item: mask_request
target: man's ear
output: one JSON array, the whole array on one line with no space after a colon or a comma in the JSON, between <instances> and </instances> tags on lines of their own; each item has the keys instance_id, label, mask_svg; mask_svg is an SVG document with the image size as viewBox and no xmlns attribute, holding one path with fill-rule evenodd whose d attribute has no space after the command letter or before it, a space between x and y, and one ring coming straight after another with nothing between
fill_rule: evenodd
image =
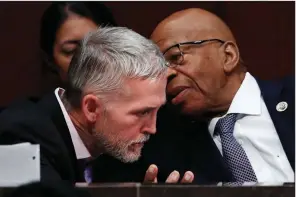
<instances>
[{"instance_id":1,"label":"man's ear","mask_svg":"<svg viewBox=\"0 0 296 197\"><path fill-rule=\"evenodd\" d=\"M86 119L89 123L95 123L97 120L99 118L102 107L102 105L100 99L96 96L92 94L88 94L83 97L81 105L82 105L82 110L84 115Z\"/></svg>"},{"instance_id":2,"label":"man's ear","mask_svg":"<svg viewBox=\"0 0 296 197\"><path fill-rule=\"evenodd\" d=\"M238 65L240 57L239 50L237 46L234 42L230 41L228 41L223 44L224 56L225 54L225 56L223 64L223 68L225 73L231 73Z\"/></svg>"}]
</instances>

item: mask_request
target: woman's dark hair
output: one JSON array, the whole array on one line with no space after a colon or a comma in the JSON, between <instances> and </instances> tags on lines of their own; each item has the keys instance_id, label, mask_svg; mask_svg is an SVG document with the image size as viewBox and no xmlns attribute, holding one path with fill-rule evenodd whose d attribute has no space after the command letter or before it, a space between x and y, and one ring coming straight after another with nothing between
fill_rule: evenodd
<instances>
[{"instance_id":1,"label":"woman's dark hair","mask_svg":"<svg viewBox=\"0 0 296 197\"><path fill-rule=\"evenodd\" d=\"M117 25L110 10L103 3L97 2L54 2L47 8L42 17L41 21L40 42L40 46L43 52L47 57L51 61L53 57L53 47L55 40L57 31L60 27L65 21L71 13L90 19L99 25L104 26L106 25L111 26L115 26Z\"/></svg>"}]
</instances>

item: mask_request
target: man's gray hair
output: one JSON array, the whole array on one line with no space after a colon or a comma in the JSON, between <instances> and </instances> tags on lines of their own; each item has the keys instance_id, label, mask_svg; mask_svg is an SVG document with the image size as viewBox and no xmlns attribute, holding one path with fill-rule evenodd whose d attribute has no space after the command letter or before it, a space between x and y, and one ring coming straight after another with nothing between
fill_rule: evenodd
<instances>
[{"instance_id":1,"label":"man's gray hair","mask_svg":"<svg viewBox=\"0 0 296 197\"><path fill-rule=\"evenodd\" d=\"M92 93L102 98L105 95L122 89L124 79L131 79L135 78L144 79L156 79L162 77L166 74L167 69L164 58L158 47L151 41L147 39L135 32L125 27L100 27L97 31L87 34L81 42L80 46L73 57L68 70L68 86L66 92L66 98L72 107L79 107L83 94Z\"/></svg>"}]
</instances>

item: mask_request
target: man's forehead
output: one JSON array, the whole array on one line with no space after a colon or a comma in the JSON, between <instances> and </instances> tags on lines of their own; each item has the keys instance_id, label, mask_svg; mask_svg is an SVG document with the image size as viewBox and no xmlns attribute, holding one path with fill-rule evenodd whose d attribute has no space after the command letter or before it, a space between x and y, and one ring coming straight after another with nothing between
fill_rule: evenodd
<instances>
[{"instance_id":1,"label":"man's forehead","mask_svg":"<svg viewBox=\"0 0 296 197\"><path fill-rule=\"evenodd\" d=\"M176 15L176 16L166 19L157 26L151 35L151 39L159 46L162 51L171 46L179 43L198 40L202 40L214 37L220 37L220 29L221 25L215 25L209 17L204 18L203 16L204 20L199 19L194 15Z\"/></svg>"},{"instance_id":2,"label":"man's forehead","mask_svg":"<svg viewBox=\"0 0 296 197\"><path fill-rule=\"evenodd\" d=\"M166 103L166 98L165 93L162 95L152 95L145 97L140 98L142 99L135 100L135 106L140 107L145 107L156 108L161 106Z\"/></svg>"},{"instance_id":3,"label":"man's forehead","mask_svg":"<svg viewBox=\"0 0 296 197\"><path fill-rule=\"evenodd\" d=\"M162 53L163 52L170 47L176 44L188 41L188 37L184 36L169 36L162 38L157 41L155 41L155 42L160 49Z\"/></svg>"},{"instance_id":4,"label":"man's forehead","mask_svg":"<svg viewBox=\"0 0 296 197\"><path fill-rule=\"evenodd\" d=\"M126 97L130 97L134 96L138 97L143 95L144 96L152 94L150 93L158 94L164 90L165 90L167 78L166 79L166 75L165 75L154 78L143 79L141 78L125 79L124 81L124 85L122 89L122 91Z\"/></svg>"},{"instance_id":5,"label":"man's forehead","mask_svg":"<svg viewBox=\"0 0 296 197\"><path fill-rule=\"evenodd\" d=\"M194 41L198 39L195 38L199 35L195 32L177 29L174 31L164 31L159 33L155 35L153 35L152 39L158 46L162 52L163 52L170 47L176 44L190 41Z\"/></svg>"},{"instance_id":6,"label":"man's forehead","mask_svg":"<svg viewBox=\"0 0 296 197\"><path fill-rule=\"evenodd\" d=\"M132 109L137 108L135 109L150 108L157 108L165 104L166 100L165 90L163 90L163 93L157 94L145 94L147 95L141 94L143 93L138 94L134 92L130 95L129 96L124 98L120 100L121 105L123 105L128 109Z\"/></svg>"}]
</instances>

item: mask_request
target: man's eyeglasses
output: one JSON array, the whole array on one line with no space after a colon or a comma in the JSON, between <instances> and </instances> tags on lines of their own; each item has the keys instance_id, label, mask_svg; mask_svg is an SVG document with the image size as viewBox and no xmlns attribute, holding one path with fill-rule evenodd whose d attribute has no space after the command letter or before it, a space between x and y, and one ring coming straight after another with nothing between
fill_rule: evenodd
<instances>
[{"instance_id":1,"label":"man's eyeglasses","mask_svg":"<svg viewBox=\"0 0 296 197\"><path fill-rule=\"evenodd\" d=\"M205 40L194 41L179 43L174 45L170 47L163 52L163 54L167 62L166 66L167 65L169 67L176 67L181 64L184 60L184 55L180 47L184 45L192 45L190 44L196 45L200 45L206 42L212 42L214 41L219 42L223 44L225 43L225 41L218 39L207 39Z\"/></svg>"}]
</instances>

